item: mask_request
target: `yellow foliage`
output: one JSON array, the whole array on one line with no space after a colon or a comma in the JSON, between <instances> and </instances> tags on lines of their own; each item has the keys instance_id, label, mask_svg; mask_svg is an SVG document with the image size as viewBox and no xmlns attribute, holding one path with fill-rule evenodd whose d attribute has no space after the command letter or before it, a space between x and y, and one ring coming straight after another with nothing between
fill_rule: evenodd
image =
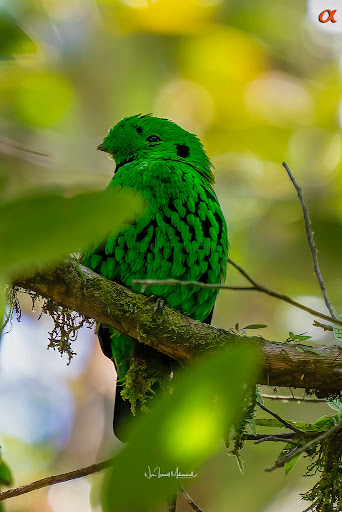
<instances>
[{"instance_id":1,"label":"yellow foliage","mask_svg":"<svg viewBox=\"0 0 342 512\"><path fill-rule=\"evenodd\" d=\"M223 26L213 26L211 30L199 36L194 36L182 41L178 48L179 57L182 74L187 78L203 85L212 95L220 117L224 117L226 121L232 118L240 118L244 108L243 103L244 89L248 83L264 71L267 61L267 56L265 50L258 41L247 34L233 27Z\"/></svg>"},{"instance_id":2,"label":"yellow foliage","mask_svg":"<svg viewBox=\"0 0 342 512\"><path fill-rule=\"evenodd\" d=\"M113 23L119 22L120 28L130 31L143 31L164 34L189 34L203 30L212 20L222 0L123 0L100 0L99 4L107 22L111 19Z\"/></svg>"},{"instance_id":3,"label":"yellow foliage","mask_svg":"<svg viewBox=\"0 0 342 512\"><path fill-rule=\"evenodd\" d=\"M73 103L74 95L72 87L69 81L65 77L55 73L41 72L33 72L25 75L18 87L16 99L16 108L18 116L27 123L34 126L47 127L55 125L63 119L67 114L69 109Z\"/></svg>"}]
</instances>

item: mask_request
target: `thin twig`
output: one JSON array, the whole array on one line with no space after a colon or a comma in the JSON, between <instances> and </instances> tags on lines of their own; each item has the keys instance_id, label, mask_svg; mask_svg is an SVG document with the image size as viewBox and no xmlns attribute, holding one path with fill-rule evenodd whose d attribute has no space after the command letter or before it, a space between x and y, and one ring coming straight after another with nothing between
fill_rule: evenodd
<instances>
[{"instance_id":1,"label":"thin twig","mask_svg":"<svg viewBox=\"0 0 342 512\"><path fill-rule=\"evenodd\" d=\"M314 501L310 506L303 511L304 512L309 512L313 510L313 505L314 507L315 503Z\"/></svg>"},{"instance_id":2,"label":"thin twig","mask_svg":"<svg viewBox=\"0 0 342 512\"><path fill-rule=\"evenodd\" d=\"M197 512L204 512L193 500L191 497L182 485L179 485L179 487L182 493L185 497L187 501L191 508Z\"/></svg>"},{"instance_id":3,"label":"thin twig","mask_svg":"<svg viewBox=\"0 0 342 512\"><path fill-rule=\"evenodd\" d=\"M311 398L306 398L291 396L278 395L268 394L261 394L262 398L266 399L277 400L289 401L302 402L313 403L322 402L326 402L326 400L325 399Z\"/></svg>"},{"instance_id":4,"label":"thin twig","mask_svg":"<svg viewBox=\"0 0 342 512\"><path fill-rule=\"evenodd\" d=\"M115 458L112 458L105 461L82 468L69 472L51 476L14 488L13 488L0 492L0 501L17 496L52 485L76 479L96 473L107 469L113 465Z\"/></svg>"},{"instance_id":5,"label":"thin twig","mask_svg":"<svg viewBox=\"0 0 342 512\"><path fill-rule=\"evenodd\" d=\"M45 153L34 150L24 147L20 145L15 142L8 140L10 139L5 139L1 137L0 140L0 144L2 144L17 150L22 151L26 153L28 153L39 156L51 158L49 157L51 156Z\"/></svg>"},{"instance_id":6,"label":"thin twig","mask_svg":"<svg viewBox=\"0 0 342 512\"><path fill-rule=\"evenodd\" d=\"M260 408L271 415L276 419L279 421L286 427L302 437L306 437L306 433L302 431L287 421L282 418L277 414L270 410L260 402L257 400L256 402Z\"/></svg>"},{"instance_id":7,"label":"thin twig","mask_svg":"<svg viewBox=\"0 0 342 512\"><path fill-rule=\"evenodd\" d=\"M271 468L266 469L267 472L271 472L278 468L282 467L290 460L294 457L306 451L317 444L320 443L332 434L337 431L341 429L342 425L342 420L336 424L331 428L323 432L323 433L312 439L303 445L296 448L277 461L275 463Z\"/></svg>"},{"instance_id":8,"label":"thin twig","mask_svg":"<svg viewBox=\"0 0 342 512\"><path fill-rule=\"evenodd\" d=\"M169 496L167 502L168 500L168 512L176 512L177 500L177 494L174 494Z\"/></svg>"},{"instance_id":9,"label":"thin twig","mask_svg":"<svg viewBox=\"0 0 342 512\"><path fill-rule=\"evenodd\" d=\"M314 266L314 271L317 277L322 294L326 305L333 319L336 319L333 309L328 297L325 286L324 281L320 269L318 259L318 254L316 246L314 240L310 217L308 209L305 203L301 188L298 185L286 162L283 162L283 166L286 170L290 179L294 186L296 190L302 207L304 218L305 226L307 237L311 252L313 262Z\"/></svg>"},{"instance_id":10,"label":"thin twig","mask_svg":"<svg viewBox=\"0 0 342 512\"><path fill-rule=\"evenodd\" d=\"M314 320L313 324L315 327L319 327L323 329L325 331L334 331L333 326L321 323L316 320Z\"/></svg>"},{"instance_id":11,"label":"thin twig","mask_svg":"<svg viewBox=\"0 0 342 512\"><path fill-rule=\"evenodd\" d=\"M286 441L292 438L296 434L293 432L280 432L282 433L272 434L247 434L243 435L243 439L245 440L254 441L258 441L266 438L270 438L271 441L274 438L282 439L282 440Z\"/></svg>"},{"instance_id":12,"label":"thin twig","mask_svg":"<svg viewBox=\"0 0 342 512\"><path fill-rule=\"evenodd\" d=\"M283 301L288 303L298 308L303 310L312 315L327 321L333 322L342 325L342 321L337 319L333 313L331 317L315 310L296 301L290 297L284 294L279 293L255 281L241 266L236 263L230 258L226 260L240 272L252 285L251 287L246 287L245 289L255 290L269 295Z\"/></svg>"},{"instance_id":13,"label":"thin twig","mask_svg":"<svg viewBox=\"0 0 342 512\"><path fill-rule=\"evenodd\" d=\"M284 443L289 443L294 445L295 446L300 446L300 444L295 441L292 441L292 439L287 439L282 437L274 436L266 436L259 439L253 444L258 444L263 443L266 441L272 441Z\"/></svg>"},{"instance_id":14,"label":"thin twig","mask_svg":"<svg viewBox=\"0 0 342 512\"><path fill-rule=\"evenodd\" d=\"M255 281L241 266L236 263L230 258L226 260L243 275L252 285L249 289L257 291L264 293L288 303L298 308L303 310L312 315L327 321L334 322L342 325L342 321L340 321L334 317L329 317L329 316L315 310L296 301L290 297L284 294L279 293Z\"/></svg>"},{"instance_id":15,"label":"thin twig","mask_svg":"<svg viewBox=\"0 0 342 512\"><path fill-rule=\"evenodd\" d=\"M153 279L144 280L140 279L132 280L132 285L142 285L142 291L146 288L155 285L169 285L173 286L177 285L184 286L194 286L209 289L221 289L241 291L256 291L261 292L285 302L323 320L336 323L337 324L342 325L342 321L313 309L298 302L286 295L277 292L255 281L241 266L234 262L231 258L227 258L228 263L233 266L250 282L252 286L234 286L219 284L213 284L196 281L184 281L175 279L159 280L151 280Z\"/></svg>"},{"instance_id":16,"label":"thin twig","mask_svg":"<svg viewBox=\"0 0 342 512\"><path fill-rule=\"evenodd\" d=\"M230 286L221 284L217 284L205 283L197 281L186 281L175 279L167 279L163 280L153 279L132 279L132 285L142 285L142 292L147 288L156 285L169 285L174 286L178 285L183 286L194 286L203 288L208 289L218 289L241 290L251 290L255 289L251 287L237 286Z\"/></svg>"}]
</instances>

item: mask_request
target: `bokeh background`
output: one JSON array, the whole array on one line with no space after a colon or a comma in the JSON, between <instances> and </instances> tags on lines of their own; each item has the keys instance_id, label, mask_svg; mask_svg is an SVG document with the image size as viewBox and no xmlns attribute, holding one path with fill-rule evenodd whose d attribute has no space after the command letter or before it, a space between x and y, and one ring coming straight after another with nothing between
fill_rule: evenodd
<instances>
[{"instance_id":1,"label":"bokeh background","mask_svg":"<svg viewBox=\"0 0 342 512\"><path fill-rule=\"evenodd\" d=\"M148 112L171 119L200 136L215 166L216 189L229 226L232 257L260 282L325 312L313 269L296 193L280 163L286 159L301 186L311 213L322 270L329 296L338 314L342 312L341 235L342 209L341 125L342 121L342 12L337 1L254 0L0 0L0 200L5 201L46 189L63 190L67 195L105 188L113 173L114 162L95 150L109 128L124 116ZM37 302L34 312L28 295L21 299L23 316L2 336L0 354L0 437L3 457L10 464L17 485L57 472L67 471L108 457L111 446L120 447L111 432L114 371L111 363L100 352L93 329L83 329L73 347L77 354L68 367L66 358L46 348L51 322L45 315L38 321L40 306ZM308 506L298 495L314 485L314 478L302 478L306 463L300 462L286 479L281 471L263 473L276 457L279 447L267 444L246 447L242 455L246 472L242 476L233 457L228 457L223 448L205 464L198 477L187 486L194 499L205 511L296 512ZM212 324L226 328L254 323L268 324L261 334L270 339L286 340L289 331L312 335L314 343L335 343L334 335L312 326L313 318L260 293L221 292ZM102 475L96 475L9 500L6 510L34 512L100 512L99 493ZM288 419L311 421L333 412L324 404L273 403L269 405ZM319 24L318 14L324 9L337 9L336 23ZM245 284L232 268L227 276L227 282ZM185 502L180 502L179 512L189 509Z\"/></svg>"}]
</instances>

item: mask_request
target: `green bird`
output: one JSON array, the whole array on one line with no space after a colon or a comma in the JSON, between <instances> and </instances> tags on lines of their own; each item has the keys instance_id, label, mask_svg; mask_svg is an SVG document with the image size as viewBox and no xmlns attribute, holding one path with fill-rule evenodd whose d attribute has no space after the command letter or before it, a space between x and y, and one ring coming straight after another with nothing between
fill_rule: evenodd
<instances>
[{"instance_id":1,"label":"green bird","mask_svg":"<svg viewBox=\"0 0 342 512\"><path fill-rule=\"evenodd\" d=\"M228 244L226 223L216 195L213 188L214 180L211 163L199 139L169 120L146 115L135 115L123 119L111 129L97 149L110 153L116 164L114 175L108 187L132 189L141 195L147 205L143 214L118 232L111 234L100 244L87 250L83 257L83 263L96 272L109 279L126 286L138 293L142 287L132 285L132 279L163 279L193 280L205 283L222 283L225 279L227 266ZM102 350L115 364L119 387L116 393L114 413L114 433L120 440L125 440L125 419L134 413L137 403L143 409L151 398L162 388L167 388L170 376L175 364L172 359L114 329L101 325L98 332ZM145 295L154 295L166 302L169 306L201 322L210 323L218 290L187 286L155 285L143 291Z\"/></svg>"}]
</instances>

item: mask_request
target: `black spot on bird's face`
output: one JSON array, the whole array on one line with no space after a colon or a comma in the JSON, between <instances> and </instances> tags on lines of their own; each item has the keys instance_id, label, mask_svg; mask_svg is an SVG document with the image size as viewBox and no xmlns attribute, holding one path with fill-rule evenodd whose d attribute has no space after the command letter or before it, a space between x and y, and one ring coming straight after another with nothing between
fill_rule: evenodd
<instances>
[{"instance_id":1,"label":"black spot on bird's face","mask_svg":"<svg viewBox=\"0 0 342 512\"><path fill-rule=\"evenodd\" d=\"M137 128L137 132L140 136L142 134L142 130L141 126L138 126Z\"/></svg>"},{"instance_id":2,"label":"black spot on bird's face","mask_svg":"<svg viewBox=\"0 0 342 512\"><path fill-rule=\"evenodd\" d=\"M178 144L176 145L177 149L177 155L183 158L184 158L188 157L190 152L189 147L185 144Z\"/></svg>"}]
</instances>

